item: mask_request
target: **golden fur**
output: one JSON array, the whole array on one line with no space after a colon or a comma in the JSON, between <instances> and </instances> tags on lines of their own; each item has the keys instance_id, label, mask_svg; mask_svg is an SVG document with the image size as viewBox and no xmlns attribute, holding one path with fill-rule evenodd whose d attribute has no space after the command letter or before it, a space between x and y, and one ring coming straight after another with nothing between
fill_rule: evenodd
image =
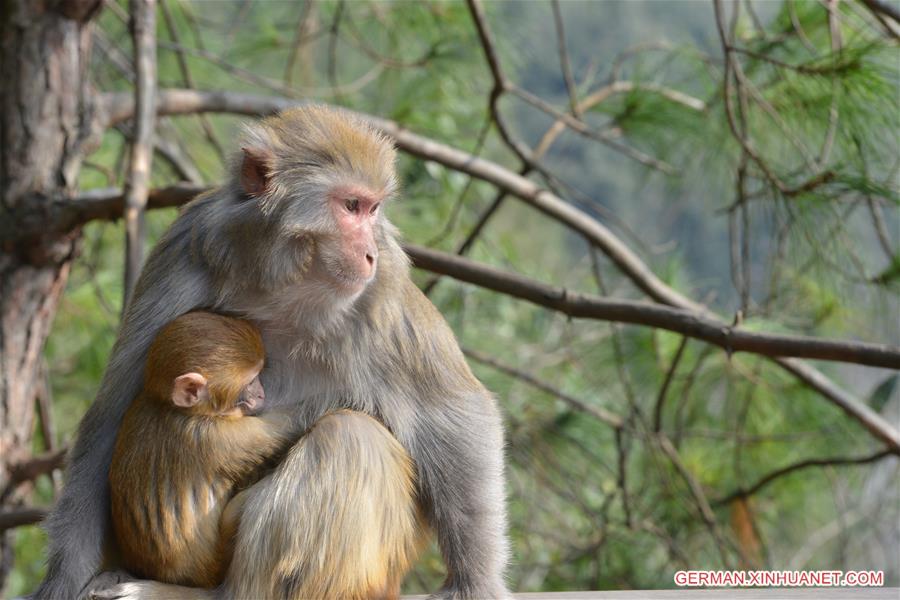
<instances>
[{"instance_id":1,"label":"golden fur","mask_svg":"<svg viewBox=\"0 0 900 600\"><path fill-rule=\"evenodd\" d=\"M213 587L222 580L230 558L231 541L220 534L220 519L228 501L241 488L250 484L265 463L284 450L290 440L290 422L276 415L223 417L219 414L234 407L241 389L239 380L262 361L262 341L250 323L213 314L196 312L184 315L163 328L151 347L145 374L146 387L128 409L117 439L109 475L113 528L125 568L138 575L176 584ZM191 371L203 374L209 379L210 399L190 409L176 408L169 397L176 376Z\"/></svg>"}]
</instances>

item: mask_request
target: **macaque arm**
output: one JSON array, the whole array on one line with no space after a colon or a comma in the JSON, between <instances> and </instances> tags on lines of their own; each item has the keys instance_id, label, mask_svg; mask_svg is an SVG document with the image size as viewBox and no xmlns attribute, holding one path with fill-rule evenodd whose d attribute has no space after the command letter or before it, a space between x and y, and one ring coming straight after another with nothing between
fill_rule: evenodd
<instances>
[{"instance_id":1,"label":"macaque arm","mask_svg":"<svg viewBox=\"0 0 900 600\"><path fill-rule=\"evenodd\" d=\"M426 397L419 402L416 424L411 432L398 432L416 464L419 475L419 492L447 567L448 576L443 588L435 597L472 599L509 597L503 578L508 553L505 506L502 423L496 401L471 373L451 331L436 310L417 289L410 289L406 297L410 313L416 315L420 333L429 337L420 347L423 352L434 353L427 362L442 365L443 369L435 373L430 385L421 391Z\"/></svg>"},{"instance_id":2,"label":"macaque arm","mask_svg":"<svg viewBox=\"0 0 900 600\"><path fill-rule=\"evenodd\" d=\"M499 415L490 394L457 399L434 409L442 414L420 415L424 421L410 449L419 471L421 494L449 574L442 590L432 597L443 599L509 598L503 577L507 554L505 503L503 476L503 443Z\"/></svg>"},{"instance_id":3,"label":"macaque arm","mask_svg":"<svg viewBox=\"0 0 900 600\"><path fill-rule=\"evenodd\" d=\"M306 428L302 416L295 410L282 406L266 411L258 417L264 429L264 435L270 438L285 441L296 442L304 432Z\"/></svg>"},{"instance_id":4,"label":"macaque arm","mask_svg":"<svg viewBox=\"0 0 900 600\"><path fill-rule=\"evenodd\" d=\"M250 492L251 488L247 488L236 494L228 503L223 511L220 521L220 533L222 542L231 548L240 523L240 518L247 500L250 496Z\"/></svg>"},{"instance_id":5,"label":"macaque arm","mask_svg":"<svg viewBox=\"0 0 900 600\"><path fill-rule=\"evenodd\" d=\"M103 545L109 532L109 504L108 471L117 432L125 411L141 389L144 361L149 345L160 327L180 314L211 302L210 286L204 272L191 264L189 244L191 220L184 215L173 227L152 253L145 266L127 311L96 399L80 423L77 440L68 459L67 482L60 499L45 524L49 535L47 576L34 595L39 599L75 598L97 572L101 563Z\"/></svg>"}]
</instances>

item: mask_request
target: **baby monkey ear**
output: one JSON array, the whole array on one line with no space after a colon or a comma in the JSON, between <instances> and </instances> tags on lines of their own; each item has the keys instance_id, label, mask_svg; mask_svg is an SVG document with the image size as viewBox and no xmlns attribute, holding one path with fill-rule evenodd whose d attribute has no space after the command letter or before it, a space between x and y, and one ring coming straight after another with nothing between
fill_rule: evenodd
<instances>
[{"instance_id":1,"label":"baby monkey ear","mask_svg":"<svg viewBox=\"0 0 900 600\"><path fill-rule=\"evenodd\" d=\"M209 394L207 383L207 379L201 374L194 372L191 372L178 376L174 381L171 399L174 405L185 408L189 408L194 406L200 402L208 400Z\"/></svg>"},{"instance_id":2,"label":"baby monkey ear","mask_svg":"<svg viewBox=\"0 0 900 600\"><path fill-rule=\"evenodd\" d=\"M274 157L269 150L257 147L242 147L243 157L240 175L240 183L244 192L251 196L261 196L268 190Z\"/></svg>"}]
</instances>

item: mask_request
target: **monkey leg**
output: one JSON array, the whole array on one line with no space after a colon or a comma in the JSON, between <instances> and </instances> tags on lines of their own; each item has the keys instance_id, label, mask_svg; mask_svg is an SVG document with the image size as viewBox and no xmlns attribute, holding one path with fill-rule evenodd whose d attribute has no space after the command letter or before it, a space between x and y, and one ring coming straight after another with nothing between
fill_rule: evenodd
<instances>
[{"instance_id":1,"label":"monkey leg","mask_svg":"<svg viewBox=\"0 0 900 600\"><path fill-rule=\"evenodd\" d=\"M291 450L276 471L248 489L240 517L231 564L222 591L226 598L334 599L349 600L398 597L401 580L413 561L424 532L415 496L415 475L411 459L391 433L376 420L359 412L341 411L322 417Z\"/></svg>"}]
</instances>

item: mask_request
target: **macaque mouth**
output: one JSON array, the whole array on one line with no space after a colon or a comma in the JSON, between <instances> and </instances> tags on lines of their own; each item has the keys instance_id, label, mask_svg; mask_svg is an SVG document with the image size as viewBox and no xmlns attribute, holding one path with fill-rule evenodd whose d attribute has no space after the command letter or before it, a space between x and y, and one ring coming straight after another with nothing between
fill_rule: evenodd
<instances>
[{"instance_id":1,"label":"macaque mouth","mask_svg":"<svg viewBox=\"0 0 900 600\"><path fill-rule=\"evenodd\" d=\"M265 399L265 393L257 375L244 388L241 392L236 403L235 407L241 411L244 415L254 415L260 412L263 407Z\"/></svg>"}]
</instances>

